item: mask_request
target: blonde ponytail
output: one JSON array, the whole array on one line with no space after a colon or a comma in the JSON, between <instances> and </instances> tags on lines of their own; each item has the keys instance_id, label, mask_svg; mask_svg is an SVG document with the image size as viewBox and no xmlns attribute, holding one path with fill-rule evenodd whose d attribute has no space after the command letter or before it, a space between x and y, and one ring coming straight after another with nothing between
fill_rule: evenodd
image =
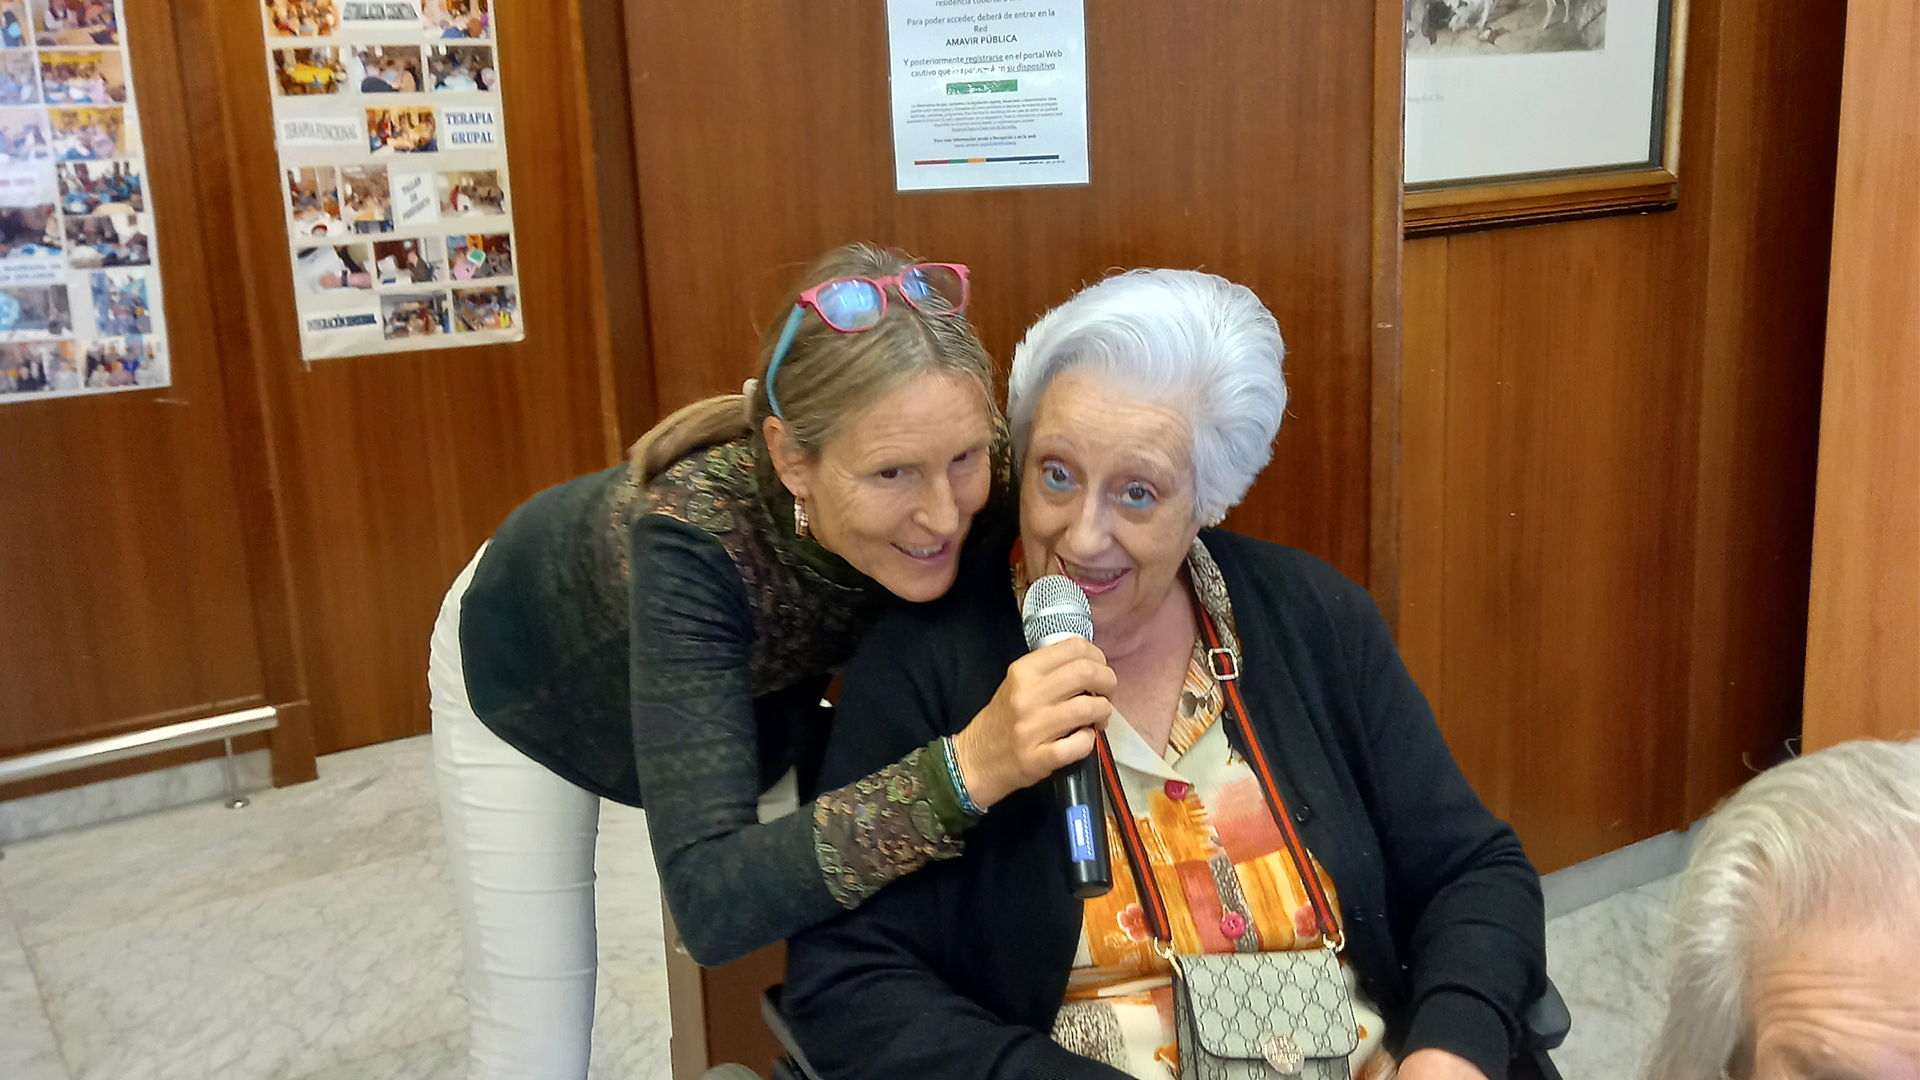
<instances>
[{"instance_id":1,"label":"blonde ponytail","mask_svg":"<svg viewBox=\"0 0 1920 1080\"><path fill-rule=\"evenodd\" d=\"M683 407L662 420L636 440L629 452L630 465L640 484L648 483L676 461L694 450L745 437L753 431L742 394L724 394L706 398Z\"/></svg>"}]
</instances>

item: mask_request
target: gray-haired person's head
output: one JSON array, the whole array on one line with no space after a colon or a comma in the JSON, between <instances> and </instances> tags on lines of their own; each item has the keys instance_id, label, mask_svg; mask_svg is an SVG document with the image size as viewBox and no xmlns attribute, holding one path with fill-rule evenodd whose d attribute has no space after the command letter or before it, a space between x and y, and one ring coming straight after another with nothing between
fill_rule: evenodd
<instances>
[{"instance_id":1,"label":"gray-haired person's head","mask_svg":"<svg viewBox=\"0 0 1920 1080\"><path fill-rule=\"evenodd\" d=\"M1147 397L1183 410L1191 428L1196 518L1215 523L1240 500L1269 460L1288 400L1282 369L1285 346L1276 320L1251 289L1210 273L1146 268L1113 276L1085 289L1046 314L1030 328L1014 352L1009 387L1009 415L1016 454L1024 454L1035 408L1053 378L1066 370L1087 366L1119 379Z\"/></svg>"},{"instance_id":2,"label":"gray-haired person's head","mask_svg":"<svg viewBox=\"0 0 1920 1080\"><path fill-rule=\"evenodd\" d=\"M1728 798L1704 826L1674 901L1669 1012L1650 1058L1649 1080L1742 1080L1755 1070L1757 991L1772 975L1764 959L1796 940L1829 940L1836 927L1848 935L1904 935L1911 944L1920 915L1920 742L1858 741L1819 751L1769 770ZM1837 995L1825 1000L1844 1013L1848 999Z\"/></svg>"}]
</instances>

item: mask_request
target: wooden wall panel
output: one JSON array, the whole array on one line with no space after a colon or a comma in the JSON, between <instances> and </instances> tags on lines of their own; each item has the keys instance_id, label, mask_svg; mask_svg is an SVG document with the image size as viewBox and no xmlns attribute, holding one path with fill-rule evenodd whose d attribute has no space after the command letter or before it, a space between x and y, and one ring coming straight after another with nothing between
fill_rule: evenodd
<instances>
[{"instance_id":1,"label":"wooden wall panel","mask_svg":"<svg viewBox=\"0 0 1920 1080\"><path fill-rule=\"evenodd\" d=\"M1812 501L1813 387L1817 385L1841 35L1825 7L1809 0L1761 6L1694 0L1683 128L1683 190L1677 212L1413 241L1407 255L1403 647L1467 773L1494 808L1514 822L1542 870L1567 865L1693 820L1794 734Z\"/></svg>"},{"instance_id":2,"label":"wooden wall panel","mask_svg":"<svg viewBox=\"0 0 1920 1080\"><path fill-rule=\"evenodd\" d=\"M1450 238L1445 242L1448 354L1446 377L1443 659L1436 706L1456 755L1491 807L1514 824L1542 866L1562 865L1658 832L1672 817L1667 801L1678 796L1688 578L1693 373L1681 362L1693 343L1691 297L1666 285L1681 276L1683 218L1668 215Z\"/></svg>"},{"instance_id":3,"label":"wooden wall panel","mask_svg":"<svg viewBox=\"0 0 1920 1080\"><path fill-rule=\"evenodd\" d=\"M1370 460L1368 520L1369 561L1365 583L1390 628L1397 628L1400 607L1402 558L1402 407L1403 345L1402 271L1404 215L1404 0L1373 0L1372 105L1372 259L1370 401Z\"/></svg>"},{"instance_id":4,"label":"wooden wall panel","mask_svg":"<svg viewBox=\"0 0 1920 1080\"><path fill-rule=\"evenodd\" d=\"M618 0L580 0L580 40L588 106L600 238L601 288L605 296L604 314L611 359L608 386L615 409L619 445L628 446L659 418L651 349L640 216L640 201L634 157L634 124L628 63L626 11Z\"/></svg>"},{"instance_id":5,"label":"wooden wall panel","mask_svg":"<svg viewBox=\"0 0 1920 1080\"><path fill-rule=\"evenodd\" d=\"M0 756L9 756L286 699L272 696L256 619L248 518L238 500L253 478L241 475L221 366L226 327L196 283L206 276L205 209L196 196L195 163L188 144L180 61L163 4L129 2L126 31L137 84L166 305L173 384L169 389L0 406L0 573Z\"/></svg>"},{"instance_id":6,"label":"wooden wall panel","mask_svg":"<svg viewBox=\"0 0 1920 1080\"><path fill-rule=\"evenodd\" d=\"M1718 83L1706 252L1697 272L1704 294L1691 614L1686 794L1680 824L1695 822L1755 771L1781 759L1800 726L1821 377L1844 35L1833 5L1797 0L1793 3L1727 4L1720 13Z\"/></svg>"},{"instance_id":7,"label":"wooden wall panel","mask_svg":"<svg viewBox=\"0 0 1920 1080\"><path fill-rule=\"evenodd\" d=\"M1446 241L1410 241L1404 249L1403 334L1401 429L1401 565L1397 636L1402 658L1417 683L1432 692L1442 685L1441 668L1444 656L1445 536L1448 335L1448 266Z\"/></svg>"},{"instance_id":8,"label":"wooden wall panel","mask_svg":"<svg viewBox=\"0 0 1920 1080\"><path fill-rule=\"evenodd\" d=\"M523 343L303 363L300 359L259 21L234 17L227 0L196 0L177 9L184 41L215 62L194 68L202 101L221 107L208 117L205 156L222 172L231 211L209 224L216 242L230 250L241 271L208 281L223 310L244 312L290 555L299 630L319 749L325 752L421 732L428 726L424 672L427 637L442 594L463 563L515 505L541 488L617 460L619 448L611 393L610 322L603 307L601 250L587 85L577 3L497 0L506 142L513 166L513 208L527 338Z\"/></svg>"},{"instance_id":9,"label":"wooden wall panel","mask_svg":"<svg viewBox=\"0 0 1920 1080\"><path fill-rule=\"evenodd\" d=\"M823 21L810 4L733 1L702 4L629 4L630 58L655 361L662 409L738 386L754 367L757 337L797 270L819 252L848 240L869 239L975 268L975 327L1003 364L1020 332L1043 311L1113 268L1152 265L1204 267L1250 285L1272 306L1289 341L1293 398L1275 462L1232 523L1245 531L1302 546L1365 581L1369 576L1371 359L1376 311L1375 272L1394 276L1398 244L1389 225L1382 257L1379 238L1376 188L1374 18L1366 5L1276 10L1262 5L1220 6L1201 19L1176 5L1139 2L1088 5L1092 185L1049 189L898 194L893 190L884 5L864 5ZM713 72L726 72L727 92L712 94Z\"/></svg>"},{"instance_id":10,"label":"wooden wall panel","mask_svg":"<svg viewBox=\"0 0 1920 1080\"><path fill-rule=\"evenodd\" d=\"M1920 112L1913 103L1920 86L1920 14L1912 4L1858 0L1849 6L1823 408L1806 680L1806 745L1811 750L1859 737L1897 738L1920 734L1920 287Z\"/></svg>"}]
</instances>

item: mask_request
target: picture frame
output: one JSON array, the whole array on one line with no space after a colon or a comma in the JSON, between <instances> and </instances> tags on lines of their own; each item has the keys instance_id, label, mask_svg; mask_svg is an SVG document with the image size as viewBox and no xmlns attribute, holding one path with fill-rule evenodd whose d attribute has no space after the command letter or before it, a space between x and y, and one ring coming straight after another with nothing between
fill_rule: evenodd
<instances>
[{"instance_id":1,"label":"picture frame","mask_svg":"<svg viewBox=\"0 0 1920 1080\"><path fill-rule=\"evenodd\" d=\"M1688 0L1406 0L1406 87L1405 230L1408 237L1669 208L1677 205Z\"/></svg>"}]
</instances>

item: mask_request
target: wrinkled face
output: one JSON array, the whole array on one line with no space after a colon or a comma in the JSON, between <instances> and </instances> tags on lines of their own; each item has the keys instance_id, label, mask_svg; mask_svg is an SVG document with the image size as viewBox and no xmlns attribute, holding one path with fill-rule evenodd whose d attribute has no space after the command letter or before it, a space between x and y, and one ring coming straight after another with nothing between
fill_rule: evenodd
<instances>
[{"instance_id":1,"label":"wrinkled face","mask_svg":"<svg viewBox=\"0 0 1920 1080\"><path fill-rule=\"evenodd\" d=\"M1035 408L1022 472L1021 531L1028 576L1065 572L1085 590L1091 603L1096 640L1123 638L1159 609L1174 585L1200 524L1194 512L1191 427L1181 410L1142 397L1123 382L1094 371L1073 368L1053 378Z\"/></svg>"},{"instance_id":2,"label":"wrinkled face","mask_svg":"<svg viewBox=\"0 0 1920 1080\"><path fill-rule=\"evenodd\" d=\"M903 599L922 603L942 596L953 583L960 549L975 514L985 505L990 491L992 421L980 386L950 375L930 373L917 376L852 418L813 458L780 465L782 481L804 503L817 542Z\"/></svg>"},{"instance_id":3,"label":"wrinkled face","mask_svg":"<svg viewBox=\"0 0 1920 1080\"><path fill-rule=\"evenodd\" d=\"M1827 918L1793 930L1758 955L1749 988L1754 1033L1753 1056L1745 1080L1920 1080L1920 918L1874 920L1882 925L1862 927Z\"/></svg>"}]
</instances>

